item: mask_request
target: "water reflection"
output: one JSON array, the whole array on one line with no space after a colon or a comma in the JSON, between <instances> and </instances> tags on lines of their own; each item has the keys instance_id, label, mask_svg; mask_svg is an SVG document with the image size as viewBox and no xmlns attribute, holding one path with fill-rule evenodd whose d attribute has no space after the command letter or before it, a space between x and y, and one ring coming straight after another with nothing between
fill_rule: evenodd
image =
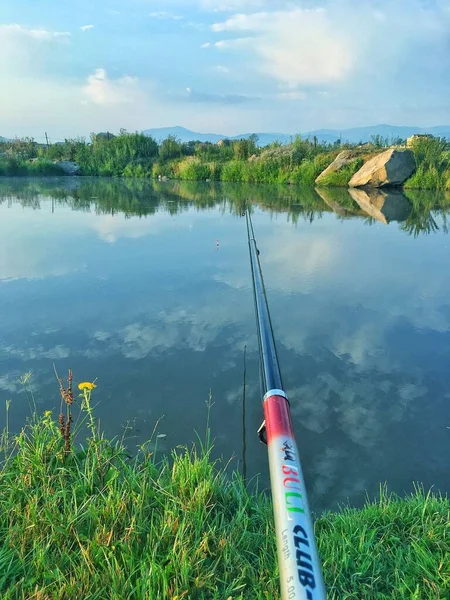
<instances>
[{"instance_id":1,"label":"water reflection","mask_svg":"<svg viewBox=\"0 0 450 600\"><path fill-rule=\"evenodd\" d=\"M392 221L406 221L411 212L412 206L408 199L400 190L394 189L384 190L386 189L366 189L350 188L349 192L354 201L358 204L362 211L386 225Z\"/></svg>"},{"instance_id":2,"label":"water reflection","mask_svg":"<svg viewBox=\"0 0 450 600\"><path fill-rule=\"evenodd\" d=\"M161 210L175 215L194 206L199 209L218 208L239 216L250 204L275 213L286 212L293 223L297 223L300 218L310 222L322 217L324 213L332 212L341 218L361 218L371 225L374 219L386 224L393 221L404 222L403 231L414 236L431 233L439 228L435 214L443 219L443 230L447 233L447 215L450 209L450 192L436 192L390 189L303 188L295 186L258 186L247 184L207 184L195 182L170 182L166 183L138 180L88 178L6 179L0 180L0 202L20 201L21 206L39 209L42 198L52 198L54 211L56 206L68 206L74 210L114 215L120 213L128 217L152 215Z\"/></svg>"},{"instance_id":3,"label":"water reflection","mask_svg":"<svg viewBox=\"0 0 450 600\"><path fill-rule=\"evenodd\" d=\"M91 179L0 181L0 406L11 397L11 427L20 427L30 410L17 376L31 369L35 373L34 388L40 411L59 404L52 362L61 374L70 366L81 379L99 378L97 414L110 435L117 435L124 424L131 421L130 446L148 438L158 417L165 415L159 429L165 435L160 451L194 440L193 431L205 428L207 395L213 391L212 427L218 455L241 455L243 356L247 347L248 476L261 472L266 482L266 454L253 433L261 422L255 328L243 209L251 202L285 383L291 396L295 425L315 510L334 506L348 498L357 505L385 479L400 493L417 480L449 491L448 430L450 411L447 371L450 359L448 251L444 194L406 194L412 210L398 224L386 198L365 200L377 208L389 226L382 226L344 190L302 190L292 187L215 185Z\"/></svg>"}]
</instances>

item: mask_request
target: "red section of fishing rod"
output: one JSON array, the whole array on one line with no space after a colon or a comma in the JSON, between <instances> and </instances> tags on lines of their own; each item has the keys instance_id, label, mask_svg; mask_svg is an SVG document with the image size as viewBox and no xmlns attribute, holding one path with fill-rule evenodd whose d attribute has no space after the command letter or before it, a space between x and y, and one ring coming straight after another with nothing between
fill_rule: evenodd
<instances>
[{"instance_id":1,"label":"red section of fishing rod","mask_svg":"<svg viewBox=\"0 0 450 600\"><path fill-rule=\"evenodd\" d=\"M294 434L288 401L283 392L283 395L279 394L270 395L264 399L265 432L266 442L268 445L275 437L290 437L294 438Z\"/></svg>"}]
</instances>

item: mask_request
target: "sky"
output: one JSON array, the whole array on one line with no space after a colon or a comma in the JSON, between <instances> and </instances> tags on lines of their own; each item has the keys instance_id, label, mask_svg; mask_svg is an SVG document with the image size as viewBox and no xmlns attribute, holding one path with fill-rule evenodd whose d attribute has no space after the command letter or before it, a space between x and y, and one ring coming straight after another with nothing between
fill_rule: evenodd
<instances>
[{"instance_id":1,"label":"sky","mask_svg":"<svg viewBox=\"0 0 450 600\"><path fill-rule=\"evenodd\" d=\"M134 130L180 125L196 131L232 135L251 132L303 132L321 128L342 129L383 123L424 127L450 124L450 0L95 0L2 0L0 4L0 137L31 136L42 142L46 131L51 142L100 130Z\"/></svg>"}]
</instances>

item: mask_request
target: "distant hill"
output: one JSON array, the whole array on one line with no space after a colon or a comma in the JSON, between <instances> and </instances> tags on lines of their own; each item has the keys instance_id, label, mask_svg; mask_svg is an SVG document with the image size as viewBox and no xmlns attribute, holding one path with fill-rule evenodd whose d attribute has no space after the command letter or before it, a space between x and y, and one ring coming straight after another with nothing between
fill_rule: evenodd
<instances>
[{"instance_id":1,"label":"distant hill","mask_svg":"<svg viewBox=\"0 0 450 600\"><path fill-rule=\"evenodd\" d=\"M148 129L143 131L144 134L153 137L157 142L165 139L171 135L176 137L183 142L195 141L216 143L220 140L227 139L236 140L250 137L251 133L242 134L235 136L227 136L223 134L211 133L200 133L192 131L180 126L171 127ZM279 133L257 133L260 145L264 146L277 141L284 143L289 143L292 137L291 135Z\"/></svg>"},{"instance_id":2,"label":"distant hill","mask_svg":"<svg viewBox=\"0 0 450 600\"><path fill-rule=\"evenodd\" d=\"M340 139L344 142L356 143L370 141L373 136L379 135L391 139L400 138L404 139L416 133L430 133L435 136L444 137L450 140L450 125L425 128L410 126L392 126L383 124L379 125L339 130L331 129L321 129L301 133L302 138L312 139L316 137L319 142L333 143ZM158 141L165 139L171 134L183 142L195 141L216 143L222 139L229 139L234 140L250 137L250 133L241 134L236 136L227 136L215 133L200 133L178 126L171 127L148 129L143 132ZM277 141L283 144L289 143L296 134L274 133L257 133L260 145L265 146Z\"/></svg>"},{"instance_id":3,"label":"distant hill","mask_svg":"<svg viewBox=\"0 0 450 600\"><path fill-rule=\"evenodd\" d=\"M438 137L445 137L450 139L450 126L441 126L426 128L411 126L394 126L383 124L379 125L339 130L327 129L321 129L309 132L301 135L308 138L316 136L321 141L331 142L332 143L339 139L343 142L357 143L370 141L373 136L379 135L383 138L393 139L398 138L404 139L418 133L429 133Z\"/></svg>"},{"instance_id":4,"label":"distant hill","mask_svg":"<svg viewBox=\"0 0 450 600\"><path fill-rule=\"evenodd\" d=\"M212 133L199 133L191 131L183 127L177 126L173 127L169 127L149 129L143 131L144 134L153 137L157 142L165 139L170 135L174 136L183 142L196 141L217 143L218 141L227 137L223 135Z\"/></svg>"}]
</instances>

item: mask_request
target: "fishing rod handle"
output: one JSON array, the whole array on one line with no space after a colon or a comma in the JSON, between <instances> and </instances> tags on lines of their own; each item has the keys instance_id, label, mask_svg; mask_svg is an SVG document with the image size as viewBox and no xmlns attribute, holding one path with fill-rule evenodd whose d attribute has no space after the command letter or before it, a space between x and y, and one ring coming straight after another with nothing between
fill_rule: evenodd
<instances>
[{"instance_id":1,"label":"fishing rod handle","mask_svg":"<svg viewBox=\"0 0 450 600\"><path fill-rule=\"evenodd\" d=\"M264 409L269 460L271 485L273 502L282 600L326 600L326 595L320 561L315 540L313 524L308 504L305 485L298 451L294 435L287 397L282 390L272 390L264 396Z\"/></svg>"}]
</instances>

